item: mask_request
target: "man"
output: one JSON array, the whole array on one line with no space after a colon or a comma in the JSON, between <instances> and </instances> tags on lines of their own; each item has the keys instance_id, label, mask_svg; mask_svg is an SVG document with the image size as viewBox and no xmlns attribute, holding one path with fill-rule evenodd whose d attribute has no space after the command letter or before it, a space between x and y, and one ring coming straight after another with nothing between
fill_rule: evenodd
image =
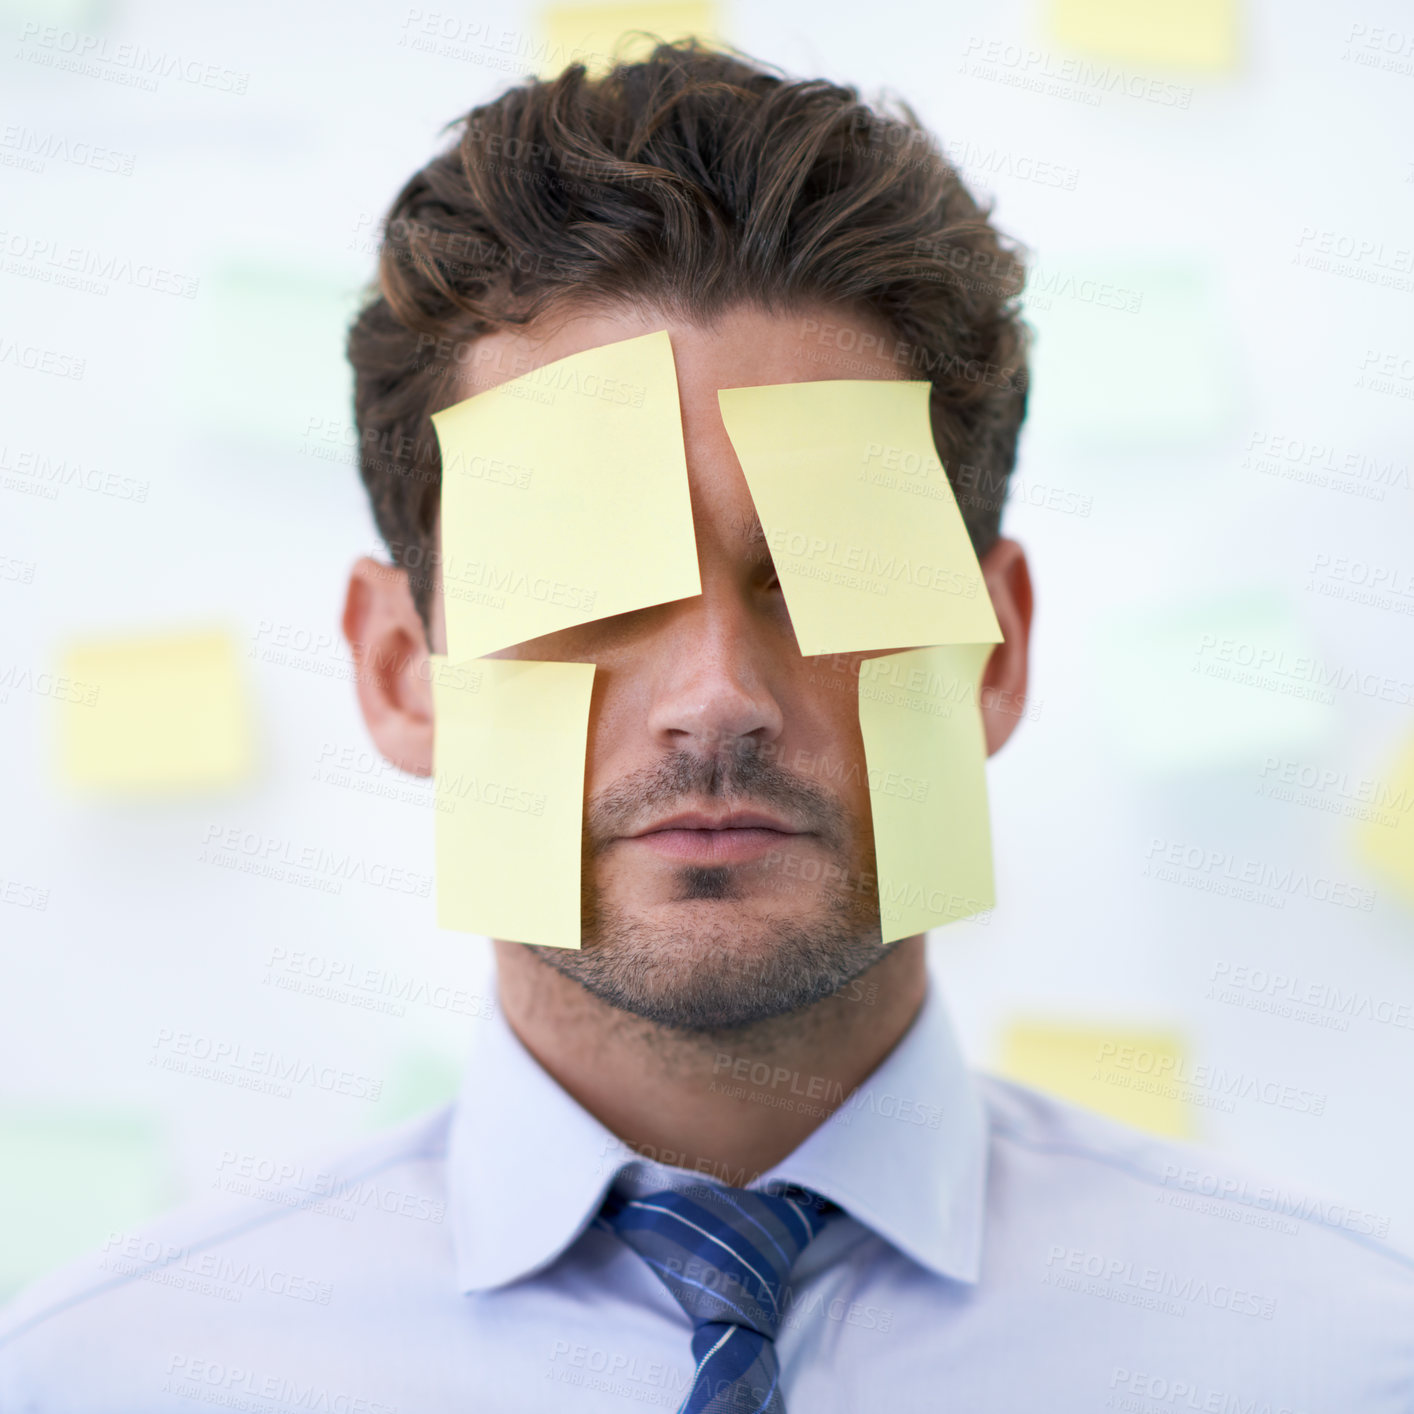
<instances>
[{"instance_id":1,"label":"man","mask_svg":"<svg viewBox=\"0 0 1414 1414\"><path fill-rule=\"evenodd\" d=\"M914 124L873 114L846 88L783 80L721 54L670 45L604 79L525 84L470 115L457 146L413 177L390 212L379 290L351 334L365 482L396 565L357 564L344 610L365 720L380 751L406 771L431 773L435 724L428 656L447 651L433 413L572 355L666 329L675 362L701 594L555 630L497 656L596 665L585 780L582 947L495 942L502 1014L480 1027L458 1105L388 1135L277 1199L231 1202L114 1239L102 1256L28 1293L0 1329L0 1408L151 1411L202 1402L271 1410L616 1410L636 1405L763 1414L836 1410L1414 1410L1414 1271L1407 1260L1321 1209L1273 1222L1271 1190L1206 1155L1149 1139L1011 1084L969 1076L925 970L922 935L883 944L856 690L863 653L804 657L717 396L721 389L843 379L928 379L936 447L954 483L1004 639L990 655L978 700L988 751L1007 741L1024 701L1032 593L1023 551L997 531L1026 397L1018 263Z\"/></svg>"}]
</instances>

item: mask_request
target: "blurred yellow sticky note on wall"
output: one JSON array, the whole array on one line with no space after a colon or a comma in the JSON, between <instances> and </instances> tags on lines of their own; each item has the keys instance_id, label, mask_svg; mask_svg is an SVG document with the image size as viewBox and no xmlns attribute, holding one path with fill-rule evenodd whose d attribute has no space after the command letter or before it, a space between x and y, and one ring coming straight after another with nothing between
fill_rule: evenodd
<instances>
[{"instance_id":1,"label":"blurred yellow sticky note on wall","mask_svg":"<svg viewBox=\"0 0 1414 1414\"><path fill-rule=\"evenodd\" d=\"M458 662L432 657L435 720L436 884L438 926L524 943L579 949L582 804L593 664L484 659Z\"/></svg>"},{"instance_id":2,"label":"blurred yellow sticky note on wall","mask_svg":"<svg viewBox=\"0 0 1414 1414\"><path fill-rule=\"evenodd\" d=\"M985 742L977 695L979 679L992 650L989 644L960 644L921 649L864 660L859 671L859 715L868 772L884 943L984 911L995 903L985 767Z\"/></svg>"},{"instance_id":3,"label":"blurred yellow sticky note on wall","mask_svg":"<svg viewBox=\"0 0 1414 1414\"><path fill-rule=\"evenodd\" d=\"M666 330L574 354L518 377L433 415L442 458L442 568L449 660L460 663L564 628L701 593L674 359Z\"/></svg>"},{"instance_id":4,"label":"blurred yellow sticky note on wall","mask_svg":"<svg viewBox=\"0 0 1414 1414\"><path fill-rule=\"evenodd\" d=\"M1357 841L1360 853L1377 874L1403 895L1408 903L1414 906L1414 736L1411 736L1402 753L1378 779L1373 799L1364 804L1369 814L1359 827Z\"/></svg>"},{"instance_id":5,"label":"blurred yellow sticky note on wall","mask_svg":"<svg viewBox=\"0 0 1414 1414\"><path fill-rule=\"evenodd\" d=\"M1131 1032L1037 1020L1011 1022L1004 1032L998 1071L1006 1078L1021 1082L1143 1130L1168 1137L1194 1137L1193 1108L1183 1099L1184 1046L1180 1036L1164 1032Z\"/></svg>"},{"instance_id":6,"label":"blurred yellow sticky note on wall","mask_svg":"<svg viewBox=\"0 0 1414 1414\"><path fill-rule=\"evenodd\" d=\"M63 655L60 674L67 684L60 695L59 754L61 775L70 784L85 790L131 794L212 790L231 786L248 778L253 768L254 744L247 689L234 641L223 631L122 640L97 640L72 644Z\"/></svg>"},{"instance_id":7,"label":"blurred yellow sticky note on wall","mask_svg":"<svg viewBox=\"0 0 1414 1414\"><path fill-rule=\"evenodd\" d=\"M1179 69L1213 74L1231 71L1237 63L1238 27L1237 0L1048 0L1048 26L1056 41L1069 48L1145 68Z\"/></svg>"},{"instance_id":8,"label":"blurred yellow sticky note on wall","mask_svg":"<svg viewBox=\"0 0 1414 1414\"><path fill-rule=\"evenodd\" d=\"M551 78L572 63L583 63L592 74L603 73L617 60L635 61L646 56L655 38L669 42L694 35L708 43L720 38L720 21L717 5L700 0L663 0L659 3L563 4L547 6L542 12L542 30L549 45L539 75Z\"/></svg>"},{"instance_id":9,"label":"blurred yellow sticky note on wall","mask_svg":"<svg viewBox=\"0 0 1414 1414\"><path fill-rule=\"evenodd\" d=\"M1002 636L977 559L934 444L928 410L930 384L925 381L837 380L724 389L717 394L722 415L765 532L802 653L807 656L944 643L996 643Z\"/></svg>"}]
</instances>

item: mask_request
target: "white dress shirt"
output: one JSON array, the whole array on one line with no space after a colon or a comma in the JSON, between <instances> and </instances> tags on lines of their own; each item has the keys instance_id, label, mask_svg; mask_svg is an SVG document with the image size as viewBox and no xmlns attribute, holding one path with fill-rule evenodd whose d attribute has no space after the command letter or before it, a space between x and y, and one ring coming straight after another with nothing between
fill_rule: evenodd
<instances>
[{"instance_id":1,"label":"white dress shirt","mask_svg":"<svg viewBox=\"0 0 1414 1414\"><path fill-rule=\"evenodd\" d=\"M907 1035L861 1089L759 1184L786 1179L817 1191L845 1209L797 1263L777 1348L790 1414L945 1411L949 1414L1189 1414L1414 1414L1414 1264L1367 1232L1359 1217L1241 1173L1209 1152L1150 1138L1018 1086L967 1073L939 995L932 992ZM255 1172L232 1193L133 1234L113 1234L103 1251L34 1286L0 1316L0 1410L7 1414L145 1414L212 1407L280 1414L448 1414L676 1409L691 1380L690 1319L637 1254L591 1222L614 1181L646 1192L682 1175L629 1151L543 1072L499 1017L479 1028L460 1102L326 1165L312 1164L269 1186ZM778 1077L772 1091L793 1105L820 1102L819 1083Z\"/></svg>"}]
</instances>

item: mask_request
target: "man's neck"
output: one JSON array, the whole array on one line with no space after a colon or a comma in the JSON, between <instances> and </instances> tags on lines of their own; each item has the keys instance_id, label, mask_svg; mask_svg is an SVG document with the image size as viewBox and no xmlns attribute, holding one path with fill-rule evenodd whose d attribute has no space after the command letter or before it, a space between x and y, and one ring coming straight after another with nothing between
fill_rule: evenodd
<instances>
[{"instance_id":1,"label":"man's neck","mask_svg":"<svg viewBox=\"0 0 1414 1414\"><path fill-rule=\"evenodd\" d=\"M907 1031L923 1001L927 985L923 937L899 942L882 961L837 993L802 1012L740 1030L704 1034L673 1031L611 1007L516 943L496 942L501 1006L512 1029L541 1066L584 1108L633 1149L661 1162L706 1173L741 1187L794 1151L877 1067Z\"/></svg>"}]
</instances>

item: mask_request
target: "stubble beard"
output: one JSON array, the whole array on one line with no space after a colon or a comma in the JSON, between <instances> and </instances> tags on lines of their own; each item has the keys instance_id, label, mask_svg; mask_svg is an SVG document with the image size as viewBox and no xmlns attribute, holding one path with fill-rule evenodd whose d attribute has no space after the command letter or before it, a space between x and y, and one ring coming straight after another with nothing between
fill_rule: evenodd
<instances>
[{"instance_id":1,"label":"stubble beard","mask_svg":"<svg viewBox=\"0 0 1414 1414\"><path fill-rule=\"evenodd\" d=\"M805 1026L808 1012L880 962L895 946L882 944L871 838L843 806L820 787L783 770L757 751L742 748L710 760L681 752L597 795L586 814L582 868L582 949L533 948L535 956L613 1008L670 1031L703 1035ZM595 868L623 822L657 806L667 811L687 796L711 796L737 806L779 806L809 820L826 859L818 903L810 911L743 922L731 902L753 885L744 866L684 867L677 871L674 913L681 905L682 923L658 924L599 889Z\"/></svg>"}]
</instances>

